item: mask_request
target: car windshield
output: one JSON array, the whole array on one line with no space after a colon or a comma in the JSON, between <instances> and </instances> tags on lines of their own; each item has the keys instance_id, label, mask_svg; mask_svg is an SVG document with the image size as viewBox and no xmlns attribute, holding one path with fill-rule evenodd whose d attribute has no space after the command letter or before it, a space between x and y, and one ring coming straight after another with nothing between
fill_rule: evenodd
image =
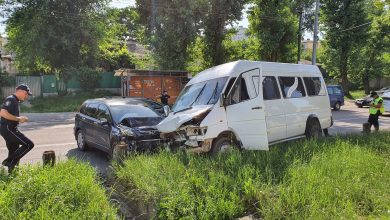
<instances>
[{"instance_id":1,"label":"car windshield","mask_svg":"<svg viewBox=\"0 0 390 220\"><path fill-rule=\"evenodd\" d=\"M120 123L123 119L128 118L160 118L160 116L154 111L147 107L146 107L139 105L111 105L110 108L113 119L116 123Z\"/></svg>"},{"instance_id":2,"label":"car windshield","mask_svg":"<svg viewBox=\"0 0 390 220\"><path fill-rule=\"evenodd\" d=\"M206 105L211 105L216 103L218 99L227 80L227 77L222 77L190 85L185 87L178 97L173 107L172 108L173 112L177 112L186 109L193 107L191 106Z\"/></svg>"}]
</instances>

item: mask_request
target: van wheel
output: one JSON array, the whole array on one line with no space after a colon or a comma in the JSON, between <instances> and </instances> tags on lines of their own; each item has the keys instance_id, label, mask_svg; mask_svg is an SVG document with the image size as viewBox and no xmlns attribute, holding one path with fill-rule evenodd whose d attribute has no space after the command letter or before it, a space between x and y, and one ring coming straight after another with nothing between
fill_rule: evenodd
<instances>
[{"instance_id":1,"label":"van wheel","mask_svg":"<svg viewBox=\"0 0 390 220\"><path fill-rule=\"evenodd\" d=\"M79 150L84 151L87 149L87 146L85 142L85 137L82 131L83 130L79 130L78 132L77 130L77 146Z\"/></svg>"},{"instance_id":2,"label":"van wheel","mask_svg":"<svg viewBox=\"0 0 390 220\"><path fill-rule=\"evenodd\" d=\"M312 120L311 118L307 125L306 129L306 133L305 133L307 138L318 138L322 137L322 132L320 124L318 120L318 119L313 118Z\"/></svg>"},{"instance_id":3,"label":"van wheel","mask_svg":"<svg viewBox=\"0 0 390 220\"><path fill-rule=\"evenodd\" d=\"M336 102L334 106L334 110L340 110L341 107L341 103L340 102Z\"/></svg>"},{"instance_id":4,"label":"van wheel","mask_svg":"<svg viewBox=\"0 0 390 220\"><path fill-rule=\"evenodd\" d=\"M223 153L233 150L235 148L237 148L237 145L233 138L230 136L222 136L213 141L211 152L212 154L216 154L220 152Z\"/></svg>"}]
</instances>

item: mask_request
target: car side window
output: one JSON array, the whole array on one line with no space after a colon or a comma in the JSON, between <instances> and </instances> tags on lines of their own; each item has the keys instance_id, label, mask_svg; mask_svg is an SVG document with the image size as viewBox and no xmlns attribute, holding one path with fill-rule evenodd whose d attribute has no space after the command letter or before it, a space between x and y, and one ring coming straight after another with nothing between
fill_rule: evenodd
<instances>
[{"instance_id":1,"label":"car side window","mask_svg":"<svg viewBox=\"0 0 390 220\"><path fill-rule=\"evenodd\" d=\"M328 92L329 95L333 95L334 94L333 89L332 87L329 87L327 88Z\"/></svg>"},{"instance_id":2,"label":"car side window","mask_svg":"<svg viewBox=\"0 0 390 220\"><path fill-rule=\"evenodd\" d=\"M297 98L306 96L306 95L302 81L300 77L279 77L279 81L282 91L283 97L286 98Z\"/></svg>"},{"instance_id":3,"label":"car side window","mask_svg":"<svg viewBox=\"0 0 390 220\"><path fill-rule=\"evenodd\" d=\"M334 94L341 95L342 93L341 89L339 87L335 87L333 88L334 90Z\"/></svg>"},{"instance_id":4,"label":"car side window","mask_svg":"<svg viewBox=\"0 0 390 220\"><path fill-rule=\"evenodd\" d=\"M280 99L281 97L279 89L277 83L276 78L272 76L266 76L264 77L263 78L262 84L263 92L263 99L266 100L271 100Z\"/></svg>"},{"instance_id":5,"label":"car side window","mask_svg":"<svg viewBox=\"0 0 390 220\"><path fill-rule=\"evenodd\" d=\"M80 108L80 112L81 114L85 114L86 116L86 104L83 104Z\"/></svg>"},{"instance_id":6,"label":"car side window","mask_svg":"<svg viewBox=\"0 0 390 220\"><path fill-rule=\"evenodd\" d=\"M97 118L98 104L96 103L91 103L87 104L85 111L86 109L86 115L91 116L89 117Z\"/></svg>"},{"instance_id":7,"label":"car side window","mask_svg":"<svg viewBox=\"0 0 390 220\"><path fill-rule=\"evenodd\" d=\"M102 119L104 118L105 119L109 122L113 121L111 119L110 113L106 105L102 104L100 104L98 108L97 119L101 120Z\"/></svg>"}]
</instances>

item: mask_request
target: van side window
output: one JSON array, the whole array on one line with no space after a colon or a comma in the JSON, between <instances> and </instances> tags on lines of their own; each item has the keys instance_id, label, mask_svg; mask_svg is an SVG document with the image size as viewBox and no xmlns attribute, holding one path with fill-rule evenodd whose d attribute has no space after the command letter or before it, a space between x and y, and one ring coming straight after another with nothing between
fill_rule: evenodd
<instances>
[{"instance_id":1,"label":"van side window","mask_svg":"<svg viewBox=\"0 0 390 220\"><path fill-rule=\"evenodd\" d=\"M236 80L236 77L234 77L230 79L224 92L224 95L227 96L231 89L235 80Z\"/></svg>"},{"instance_id":2,"label":"van side window","mask_svg":"<svg viewBox=\"0 0 390 220\"><path fill-rule=\"evenodd\" d=\"M257 97L256 86L258 91L259 82L258 81L259 77L255 77L260 75L259 73L259 69L254 69L241 74L240 78L236 82L231 91L228 98L229 102L229 104L233 104L237 103Z\"/></svg>"},{"instance_id":3,"label":"van side window","mask_svg":"<svg viewBox=\"0 0 390 220\"><path fill-rule=\"evenodd\" d=\"M306 95L301 78L297 77L279 77L279 81L282 91L284 99L285 98L296 98L303 97Z\"/></svg>"},{"instance_id":4,"label":"van side window","mask_svg":"<svg viewBox=\"0 0 390 220\"><path fill-rule=\"evenodd\" d=\"M269 100L280 99L280 94L276 79L275 77L271 76L267 76L263 77L262 87L263 89L263 99L265 100Z\"/></svg>"},{"instance_id":5,"label":"van side window","mask_svg":"<svg viewBox=\"0 0 390 220\"><path fill-rule=\"evenodd\" d=\"M308 96L312 96L325 95L324 87L322 82L320 78L321 77L303 77L303 78L306 88Z\"/></svg>"}]
</instances>

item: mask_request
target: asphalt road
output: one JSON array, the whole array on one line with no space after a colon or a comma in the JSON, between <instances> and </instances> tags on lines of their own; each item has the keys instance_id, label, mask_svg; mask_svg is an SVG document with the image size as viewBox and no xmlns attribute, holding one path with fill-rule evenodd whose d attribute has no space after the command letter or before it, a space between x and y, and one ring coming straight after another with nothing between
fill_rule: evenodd
<instances>
[{"instance_id":1,"label":"asphalt road","mask_svg":"<svg viewBox=\"0 0 390 220\"><path fill-rule=\"evenodd\" d=\"M21 161L21 163L41 163L42 153L47 150L54 150L58 160L63 160L70 157L74 157L88 162L102 172L105 172L109 163L105 154L97 150L91 150L84 152L80 152L77 148L75 139L73 135L74 117L74 113L51 113L49 114L25 114L30 118L30 122L21 125L20 130L35 143L34 149L25 156ZM358 108L351 103L346 103L346 105L342 107L340 111L333 111L334 125L329 129L330 135L342 135L352 133L360 133L362 129L362 123L366 122L368 117L368 108ZM380 118L380 122L381 130L390 130L390 115L385 115ZM0 161L6 158L8 153L4 140L0 137Z\"/></svg>"}]
</instances>

